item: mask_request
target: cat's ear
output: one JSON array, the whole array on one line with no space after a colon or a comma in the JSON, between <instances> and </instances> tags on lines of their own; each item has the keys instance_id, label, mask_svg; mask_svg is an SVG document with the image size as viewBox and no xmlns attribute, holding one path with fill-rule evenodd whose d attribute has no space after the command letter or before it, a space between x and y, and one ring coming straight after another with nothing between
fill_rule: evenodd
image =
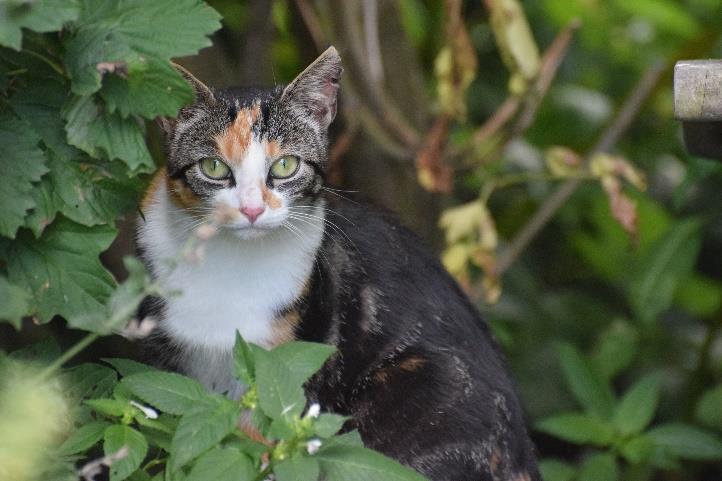
<instances>
[{"instance_id":1,"label":"cat's ear","mask_svg":"<svg viewBox=\"0 0 722 481\"><path fill-rule=\"evenodd\" d=\"M215 103L215 98L211 89L193 75L185 68L172 62L171 64L191 86L193 88L195 96L195 104L201 103L208 104ZM161 117L158 120L159 124L166 134L170 134L175 128L177 124L177 118ZM179 115L181 115L182 109Z\"/></svg>"},{"instance_id":2,"label":"cat's ear","mask_svg":"<svg viewBox=\"0 0 722 481\"><path fill-rule=\"evenodd\" d=\"M335 117L337 110L337 94L339 87L339 80L343 70L340 57L336 49L332 46L325 51L287 86L284 90L281 99L294 107L303 109L306 113L312 115L315 121L324 129L328 127Z\"/></svg>"}]
</instances>

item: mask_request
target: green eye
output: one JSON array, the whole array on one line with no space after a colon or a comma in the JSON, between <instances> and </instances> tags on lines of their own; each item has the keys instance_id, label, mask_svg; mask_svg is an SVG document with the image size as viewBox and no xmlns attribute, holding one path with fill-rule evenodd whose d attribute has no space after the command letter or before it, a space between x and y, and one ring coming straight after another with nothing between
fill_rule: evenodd
<instances>
[{"instance_id":1,"label":"green eye","mask_svg":"<svg viewBox=\"0 0 722 481\"><path fill-rule=\"evenodd\" d=\"M277 179L282 179L290 177L298 171L299 164L299 160L297 156L289 155L281 158L272 164L270 171L271 176Z\"/></svg>"},{"instance_id":2,"label":"green eye","mask_svg":"<svg viewBox=\"0 0 722 481\"><path fill-rule=\"evenodd\" d=\"M201 172L209 178L217 180L225 179L230 177L230 170L227 165L218 159L209 157L200 160L199 164Z\"/></svg>"}]
</instances>

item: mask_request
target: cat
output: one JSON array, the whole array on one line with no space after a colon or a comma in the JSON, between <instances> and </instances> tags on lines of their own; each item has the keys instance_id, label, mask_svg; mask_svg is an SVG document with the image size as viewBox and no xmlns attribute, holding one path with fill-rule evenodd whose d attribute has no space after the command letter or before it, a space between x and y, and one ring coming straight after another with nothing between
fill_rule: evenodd
<instances>
[{"instance_id":1,"label":"cat","mask_svg":"<svg viewBox=\"0 0 722 481\"><path fill-rule=\"evenodd\" d=\"M140 315L158 318L153 351L165 360L165 365L198 379L211 390L239 397L244 388L231 377L231 351L237 329L247 341L270 347L294 339L335 345L337 352L305 386L307 397L325 410L351 416L350 428L358 429L365 444L402 462L434 481L540 481L534 450L525 428L522 410L502 355L486 323L433 253L386 211L339 197L323 186L328 153L328 128L335 116L342 64L339 54L332 46L284 88L212 90L179 66L179 70L195 90L196 102L182 109L177 118L160 121L167 138L167 165L157 173L142 202L137 235L138 248L153 277L166 279L167 287L184 292L181 296L147 299ZM179 263L174 269L167 261L188 245L195 228L208 221L219 229L203 243L203 261Z\"/></svg>"}]
</instances>

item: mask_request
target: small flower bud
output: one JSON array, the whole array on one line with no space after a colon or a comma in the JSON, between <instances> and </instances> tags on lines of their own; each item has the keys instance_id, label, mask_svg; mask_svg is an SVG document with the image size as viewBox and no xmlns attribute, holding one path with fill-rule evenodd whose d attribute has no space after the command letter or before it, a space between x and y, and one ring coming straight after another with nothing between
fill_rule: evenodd
<instances>
[{"instance_id":1,"label":"small flower bud","mask_svg":"<svg viewBox=\"0 0 722 481\"><path fill-rule=\"evenodd\" d=\"M316 403L313 403L309 408L307 412L307 417L315 419L319 417L320 413L320 404Z\"/></svg>"},{"instance_id":2,"label":"small flower bud","mask_svg":"<svg viewBox=\"0 0 722 481\"><path fill-rule=\"evenodd\" d=\"M317 453L321 447L323 442L319 439L312 439L308 441L306 445L306 449L309 455L313 455Z\"/></svg>"},{"instance_id":3,"label":"small flower bud","mask_svg":"<svg viewBox=\"0 0 722 481\"><path fill-rule=\"evenodd\" d=\"M141 411L147 419L158 419L158 413L154 409L131 400L130 404Z\"/></svg>"}]
</instances>

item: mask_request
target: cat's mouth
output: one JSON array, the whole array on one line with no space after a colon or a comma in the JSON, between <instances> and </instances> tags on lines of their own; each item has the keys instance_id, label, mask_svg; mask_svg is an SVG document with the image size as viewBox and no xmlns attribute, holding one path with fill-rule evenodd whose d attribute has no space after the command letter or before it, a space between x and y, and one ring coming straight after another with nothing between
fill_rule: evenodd
<instances>
[{"instance_id":1,"label":"cat's mouth","mask_svg":"<svg viewBox=\"0 0 722 481\"><path fill-rule=\"evenodd\" d=\"M228 231L236 237L243 239L251 239L261 237L275 230L280 226L276 225L270 225L255 224L251 225L225 225L224 229Z\"/></svg>"}]
</instances>

